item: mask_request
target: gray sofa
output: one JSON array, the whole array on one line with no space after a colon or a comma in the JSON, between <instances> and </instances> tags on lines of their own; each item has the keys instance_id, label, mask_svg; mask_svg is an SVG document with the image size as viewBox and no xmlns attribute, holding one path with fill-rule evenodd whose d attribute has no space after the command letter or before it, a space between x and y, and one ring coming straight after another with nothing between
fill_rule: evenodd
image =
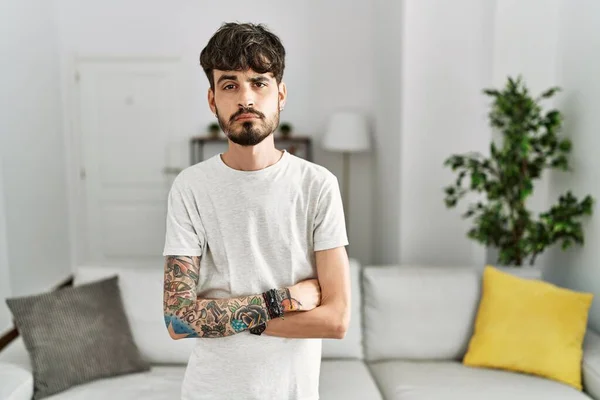
<instances>
[{"instance_id":1,"label":"gray sofa","mask_svg":"<svg viewBox=\"0 0 600 400\"><path fill-rule=\"evenodd\" d=\"M600 337L589 331L586 337L583 370L585 391L581 392L561 383L529 375L497 370L466 367L460 362L467 348L479 299L481 273L475 269L462 267L376 266L362 268L355 260L351 260L352 289L353 293L351 326L344 340L324 340L320 387L321 400L441 400L451 399L528 400L533 399L554 400L600 399ZM77 269L74 285L95 280L115 273L119 274L124 303L136 342L144 355L153 364L152 371L99 380L75 387L48 398L52 400L149 399L170 399L180 386L187 360L194 343L193 339L174 341L166 334L162 316L162 270L87 266ZM27 352L19 337L0 353L0 399L22 400L31 398L33 380Z\"/></svg>"}]
</instances>

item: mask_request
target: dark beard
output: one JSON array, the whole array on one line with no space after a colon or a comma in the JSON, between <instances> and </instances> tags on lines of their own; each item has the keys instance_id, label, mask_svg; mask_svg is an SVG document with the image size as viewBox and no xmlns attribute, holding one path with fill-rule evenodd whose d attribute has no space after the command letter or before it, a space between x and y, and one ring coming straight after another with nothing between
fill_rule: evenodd
<instances>
[{"instance_id":1,"label":"dark beard","mask_svg":"<svg viewBox=\"0 0 600 400\"><path fill-rule=\"evenodd\" d=\"M254 146L262 142L265 138L269 136L271 132L267 129L261 130L254 126L260 122L252 122L248 121L243 123L243 129L240 133L236 134L231 134L226 132L227 137L233 142L239 145L244 146Z\"/></svg>"},{"instance_id":2,"label":"dark beard","mask_svg":"<svg viewBox=\"0 0 600 400\"><path fill-rule=\"evenodd\" d=\"M216 111L218 122L222 130L228 138L228 139L237 144L243 146L254 146L260 143L266 138L274 132L279 123L280 112L278 111L272 119L267 119L264 114L261 113L252 109L241 109L232 116L229 122L223 120L218 113L218 109ZM235 118L239 115L247 112L252 113L258 116L258 120L243 122L241 132L237 133L232 132L231 125L235 122Z\"/></svg>"}]
</instances>

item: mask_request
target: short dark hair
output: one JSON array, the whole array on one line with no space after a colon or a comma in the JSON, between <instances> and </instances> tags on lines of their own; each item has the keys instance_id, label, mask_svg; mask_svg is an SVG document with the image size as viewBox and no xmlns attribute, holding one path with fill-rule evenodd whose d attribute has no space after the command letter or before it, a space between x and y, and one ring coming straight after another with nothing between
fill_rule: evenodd
<instances>
[{"instance_id":1,"label":"short dark hair","mask_svg":"<svg viewBox=\"0 0 600 400\"><path fill-rule=\"evenodd\" d=\"M251 69L259 73L272 72L278 84L281 82L285 66L285 50L280 39L262 24L242 23L229 23L223 24L211 38L200 54L200 63L206 74L212 88L214 89L214 69L223 70L237 70L242 71Z\"/></svg>"}]
</instances>

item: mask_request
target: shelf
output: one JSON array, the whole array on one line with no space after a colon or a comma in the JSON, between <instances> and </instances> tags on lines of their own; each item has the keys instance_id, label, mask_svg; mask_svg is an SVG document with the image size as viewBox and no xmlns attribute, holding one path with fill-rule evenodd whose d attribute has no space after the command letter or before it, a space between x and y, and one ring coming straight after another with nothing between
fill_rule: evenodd
<instances>
[{"instance_id":1,"label":"shelf","mask_svg":"<svg viewBox=\"0 0 600 400\"><path fill-rule=\"evenodd\" d=\"M275 143L286 149L290 153L296 155L309 161L312 161L312 138L308 136L302 136L292 135L288 137L275 136L274 139ZM190 159L191 165L193 165L204 160L204 148L206 144L228 144L228 138L222 135L218 137L204 136L197 136L190 138ZM295 148L298 144L300 148Z\"/></svg>"}]
</instances>

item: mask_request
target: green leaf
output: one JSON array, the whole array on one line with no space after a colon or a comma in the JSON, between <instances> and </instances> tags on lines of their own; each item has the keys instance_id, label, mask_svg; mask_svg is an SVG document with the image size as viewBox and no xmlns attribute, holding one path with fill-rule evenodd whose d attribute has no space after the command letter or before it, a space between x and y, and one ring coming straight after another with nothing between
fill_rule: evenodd
<instances>
[{"instance_id":1,"label":"green leaf","mask_svg":"<svg viewBox=\"0 0 600 400\"><path fill-rule=\"evenodd\" d=\"M471 188L477 188L483 181L484 177L481 173L477 172L474 172L471 177Z\"/></svg>"},{"instance_id":2,"label":"green leaf","mask_svg":"<svg viewBox=\"0 0 600 400\"><path fill-rule=\"evenodd\" d=\"M560 112L557 110L550 110L546 115L546 122L551 125L554 125L559 123L560 121Z\"/></svg>"},{"instance_id":3,"label":"green leaf","mask_svg":"<svg viewBox=\"0 0 600 400\"><path fill-rule=\"evenodd\" d=\"M446 199L445 202L446 207L451 208L455 207L457 204L457 203L456 199L452 198L454 199Z\"/></svg>"},{"instance_id":4,"label":"green leaf","mask_svg":"<svg viewBox=\"0 0 600 400\"><path fill-rule=\"evenodd\" d=\"M563 170L567 170L568 168L568 161L566 157L567 156L561 155L552 160L551 165L552 167L557 168Z\"/></svg>"},{"instance_id":5,"label":"green leaf","mask_svg":"<svg viewBox=\"0 0 600 400\"><path fill-rule=\"evenodd\" d=\"M463 213L462 218L464 218L464 219L472 217L475 213L475 211L471 209Z\"/></svg>"},{"instance_id":6,"label":"green leaf","mask_svg":"<svg viewBox=\"0 0 600 400\"><path fill-rule=\"evenodd\" d=\"M559 87L553 87L544 92L540 95L540 98L549 98L553 96L556 93L561 90Z\"/></svg>"},{"instance_id":7,"label":"green leaf","mask_svg":"<svg viewBox=\"0 0 600 400\"><path fill-rule=\"evenodd\" d=\"M560 141L559 146L558 146L560 150L564 152L568 152L571 150L572 146L571 141L567 139L562 139L564 140Z\"/></svg>"},{"instance_id":8,"label":"green leaf","mask_svg":"<svg viewBox=\"0 0 600 400\"><path fill-rule=\"evenodd\" d=\"M525 199L531 195L533 191L533 185L530 180L529 182L525 182L524 187L521 189L520 194L520 200L524 200Z\"/></svg>"},{"instance_id":9,"label":"green leaf","mask_svg":"<svg viewBox=\"0 0 600 400\"><path fill-rule=\"evenodd\" d=\"M492 89L484 89L483 92L484 93L487 95L495 97L499 97L500 96L500 92L498 90Z\"/></svg>"},{"instance_id":10,"label":"green leaf","mask_svg":"<svg viewBox=\"0 0 600 400\"><path fill-rule=\"evenodd\" d=\"M456 192L456 190L453 186L449 186L444 189L444 190L446 194L450 196L455 194Z\"/></svg>"}]
</instances>

